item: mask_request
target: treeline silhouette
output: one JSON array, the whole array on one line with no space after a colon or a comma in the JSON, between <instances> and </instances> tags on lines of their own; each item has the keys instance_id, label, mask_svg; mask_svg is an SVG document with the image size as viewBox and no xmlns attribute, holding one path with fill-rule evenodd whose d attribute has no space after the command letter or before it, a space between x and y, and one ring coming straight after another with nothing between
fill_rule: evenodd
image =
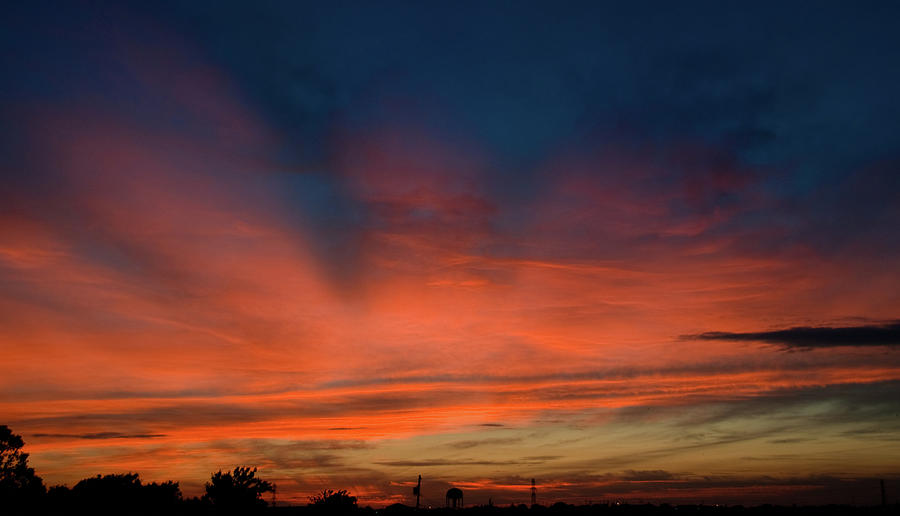
<instances>
[{"instance_id":1,"label":"treeline silhouette","mask_svg":"<svg viewBox=\"0 0 900 516\"><path fill-rule=\"evenodd\" d=\"M23 451L24 440L5 425L0 425L0 515L37 514L91 514L108 515L133 514L138 515L177 514L255 514L267 508L263 495L274 491L275 485L257 476L257 468L237 467L230 471L217 471L205 485L205 494L199 497L184 498L177 481L143 483L137 473L99 475L81 480L72 487L58 485L47 489L42 480L28 464L28 454ZM356 507L356 498L343 491L326 491L311 499L311 505L334 512L336 508L343 511Z\"/></svg>"},{"instance_id":2,"label":"treeline silhouette","mask_svg":"<svg viewBox=\"0 0 900 516\"><path fill-rule=\"evenodd\" d=\"M663 505L593 504L576 506L560 502L550 506L521 504L502 507L491 504L457 509L418 509L398 503L378 510L358 507L357 498L344 490L326 490L310 498L307 506L270 506L263 495L274 492L275 485L257 476L257 468L241 467L212 474L202 497L183 497L178 481L143 483L136 473L99 475L81 480L72 487L61 485L46 488L42 480L28 464L28 454L23 452L24 440L4 425L0 425L0 516L45 514L61 516L87 514L102 515L249 515L262 513L289 516L353 515L358 516L410 516L421 510L440 516L677 516L743 516L788 515L800 516L862 514L900 514L898 504L870 507L861 507L840 505L791 507L764 505L754 507L706 505Z\"/></svg>"}]
</instances>

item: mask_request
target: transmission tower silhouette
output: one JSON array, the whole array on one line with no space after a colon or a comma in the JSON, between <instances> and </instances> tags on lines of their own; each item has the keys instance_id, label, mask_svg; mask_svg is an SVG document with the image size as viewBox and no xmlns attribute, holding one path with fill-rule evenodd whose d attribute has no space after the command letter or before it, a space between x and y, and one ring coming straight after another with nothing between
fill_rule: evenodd
<instances>
[{"instance_id":1,"label":"transmission tower silhouette","mask_svg":"<svg viewBox=\"0 0 900 516\"><path fill-rule=\"evenodd\" d=\"M413 493L416 497L416 505L415 507L418 511L420 504L421 486L421 482L422 478L420 474L418 477L418 481L417 486L413 488Z\"/></svg>"}]
</instances>

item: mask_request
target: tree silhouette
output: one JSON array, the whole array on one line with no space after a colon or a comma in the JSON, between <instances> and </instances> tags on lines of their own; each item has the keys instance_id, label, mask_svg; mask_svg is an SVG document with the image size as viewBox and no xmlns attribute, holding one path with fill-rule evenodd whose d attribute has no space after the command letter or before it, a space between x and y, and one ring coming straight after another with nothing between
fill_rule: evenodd
<instances>
[{"instance_id":1,"label":"tree silhouette","mask_svg":"<svg viewBox=\"0 0 900 516\"><path fill-rule=\"evenodd\" d=\"M27 461L29 454L22 452L24 442L21 436L14 434L8 426L0 424L0 498L4 505L0 507L0 512L4 512L4 507L14 511L22 509L25 505L39 500L46 491L42 479L36 475L34 469L29 467Z\"/></svg>"},{"instance_id":2,"label":"tree silhouette","mask_svg":"<svg viewBox=\"0 0 900 516\"><path fill-rule=\"evenodd\" d=\"M236 467L232 472L224 472L220 471L212 475L210 482L206 484L206 493L205 498L218 508L230 511L236 511L266 506L266 502L262 498L262 494L273 491L273 485L269 482L256 477L257 468L243 467Z\"/></svg>"},{"instance_id":3,"label":"tree silhouette","mask_svg":"<svg viewBox=\"0 0 900 516\"><path fill-rule=\"evenodd\" d=\"M352 511L357 508L357 498L350 495L348 491L344 490L335 491L328 489L322 491L322 493L309 497L309 501L316 509L320 509L329 513L336 513Z\"/></svg>"},{"instance_id":4,"label":"tree silhouette","mask_svg":"<svg viewBox=\"0 0 900 516\"><path fill-rule=\"evenodd\" d=\"M126 508L132 511L147 512L155 512L173 508L181 501L181 493L177 482L168 481L160 484L156 483L143 484L136 473L99 475L81 480L71 489L71 502L83 509L90 509L103 512L119 512ZM52 497L58 499L67 495L60 490Z\"/></svg>"}]
</instances>

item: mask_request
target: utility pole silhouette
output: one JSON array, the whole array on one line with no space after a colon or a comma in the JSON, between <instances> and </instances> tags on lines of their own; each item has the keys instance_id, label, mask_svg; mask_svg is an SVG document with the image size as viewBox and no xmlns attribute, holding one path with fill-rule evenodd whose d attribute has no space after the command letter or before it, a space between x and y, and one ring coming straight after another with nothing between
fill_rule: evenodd
<instances>
[{"instance_id":1,"label":"utility pole silhouette","mask_svg":"<svg viewBox=\"0 0 900 516\"><path fill-rule=\"evenodd\" d=\"M532 478L531 483L532 484L531 489L531 504L532 506L536 505L536 491L535 480L536 479Z\"/></svg>"},{"instance_id":2,"label":"utility pole silhouette","mask_svg":"<svg viewBox=\"0 0 900 516\"><path fill-rule=\"evenodd\" d=\"M882 506L887 506L886 495L884 480L882 478L880 481L881 498L881 502Z\"/></svg>"},{"instance_id":3,"label":"utility pole silhouette","mask_svg":"<svg viewBox=\"0 0 900 516\"><path fill-rule=\"evenodd\" d=\"M418 481L417 485L413 490L414 495L415 493L416 499L416 505L415 507L418 511L420 503L421 484L421 480L422 478L420 474L418 477Z\"/></svg>"}]
</instances>

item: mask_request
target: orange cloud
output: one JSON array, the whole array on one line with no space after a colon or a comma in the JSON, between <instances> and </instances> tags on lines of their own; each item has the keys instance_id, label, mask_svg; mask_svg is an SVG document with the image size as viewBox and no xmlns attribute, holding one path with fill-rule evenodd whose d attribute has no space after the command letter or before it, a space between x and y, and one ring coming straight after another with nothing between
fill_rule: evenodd
<instances>
[{"instance_id":1,"label":"orange cloud","mask_svg":"<svg viewBox=\"0 0 900 516\"><path fill-rule=\"evenodd\" d=\"M898 313L897 271L871 272L865 260L833 261L798 247L771 253L747 252L742 243L754 234L727 227L738 207L717 208L711 198L749 185L747 174L727 163L702 181L681 184L660 166L624 152L549 161L548 185L525 207L505 204L494 197L484 175L487 161L403 127L340 139L334 180L363 215L349 282L337 285L319 247L327 244L278 192L285 179L265 158L280 145L214 72L182 68L169 84L152 64L134 69L135 76L167 94L207 135L158 128L126 117L79 111L36 116L29 132L36 167L57 187L34 195L17 192L0 215L0 339L6 359L0 366L0 408L15 430L26 435L37 469L52 483L115 470L137 470L154 478L179 478L196 491L211 471L244 462L259 463L288 488L278 493L298 501L318 487L308 478L349 479L372 504L404 499L390 484L393 474L410 476L417 467L446 467L442 482L457 474L474 490L517 490L518 484L490 483L489 476L561 460L574 477L590 468L580 461L604 456L564 443L573 428L640 434L646 421L618 421L631 411L663 412L656 426L677 419L677 410L769 399L777 409L781 395L864 384L893 386L900 378L900 358L882 350L834 350L787 354L757 344L680 340L677 336L708 331L744 332L814 320L825 322L856 314L885 319ZM444 451L447 442L484 440L497 427L532 433L547 449L528 457L502 446L480 462L455 448L449 460L426 462L377 455ZM605 479L577 484L586 490L602 486L608 498L637 496L642 486L613 486ZM824 450L839 456L847 440L842 421L830 427ZM692 487L692 496L733 496L754 486ZM707 151L687 148L684 167L704 161ZM656 435L635 445L650 450L672 443ZM541 489L567 488L558 496L571 496L577 489L559 479ZM877 457L856 464L861 472L882 471ZM504 210L529 213L510 223ZM606 180L588 172L595 169L613 170ZM658 499L682 496L671 486ZM861 279L850 289L838 276ZM645 186L661 176L673 184ZM861 280L875 274L878 284Z\"/></svg>"}]
</instances>

